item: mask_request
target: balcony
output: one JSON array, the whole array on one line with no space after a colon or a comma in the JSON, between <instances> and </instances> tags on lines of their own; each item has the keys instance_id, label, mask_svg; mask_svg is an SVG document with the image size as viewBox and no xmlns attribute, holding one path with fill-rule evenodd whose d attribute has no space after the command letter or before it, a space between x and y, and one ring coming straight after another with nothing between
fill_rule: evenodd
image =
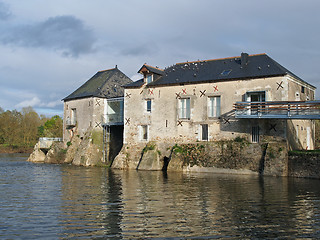
<instances>
[{"instance_id":1,"label":"balcony","mask_svg":"<svg viewBox=\"0 0 320 240\"><path fill-rule=\"evenodd\" d=\"M123 125L123 113L113 113L111 114L105 114L103 117L103 121L104 125Z\"/></svg>"},{"instance_id":2,"label":"balcony","mask_svg":"<svg viewBox=\"0 0 320 240\"><path fill-rule=\"evenodd\" d=\"M267 102L238 102L234 104L235 116L236 118L251 119L261 118L262 119L308 119L320 119L320 101L269 101Z\"/></svg>"},{"instance_id":3,"label":"balcony","mask_svg":"<svg viewBox=\"0 0 320 240\"><path fill-rule=\"evenodd\" d=\"M66 120L66 128L69 129L67 128L72 128L76 126L77 122L75 118L72 119L68 118Z\"/></svg>"},{"instance_id":4,"label":"balcony","mask_svg":"<svg viewBox=\"0 0 320 240\"><path fill-rule=\"evenodd\" d=\"M105 114L104 113L103 118L102 122L105 124L103 125L123 125L123 98L118 98L116 99L108 99L107 102Z\"/></svg>"}]
</instances>

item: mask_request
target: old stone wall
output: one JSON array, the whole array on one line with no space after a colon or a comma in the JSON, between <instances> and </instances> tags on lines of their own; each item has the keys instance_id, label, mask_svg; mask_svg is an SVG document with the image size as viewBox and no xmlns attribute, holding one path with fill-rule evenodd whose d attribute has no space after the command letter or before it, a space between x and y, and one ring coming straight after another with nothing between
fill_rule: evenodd
<instances>
[{"instance_id":1,"label":"old stone wall","mask_svg":"<svg viewBox=\"0 0 320 240\"><path fill-rule=\"evenodd\" d=\"M177 144L149 142L148 144L141 144L133 146L128 145L124 145L120 153L116 158L112 166L113 168L128 169L151 170L160 170L165 169L168 171L195 171L218 172L233 173L256 174L279 176L286 176L288 172L287 165L286 142L275 143L255 144L250 143L242 138L237 138L233 140L210 142L197 142L193 143Z\"/></svg>"},{"instance_id":2,"label":"old stone wall","mask_svg":"<svg viewBox=\"0 0 320 240\"><path fill-rule=\"evenodd\" d=\"M317 178L320 179L320 155L319 153L315 154L300 153L291 153L293 154L289 154L288 161L288 175L292 177Z\"/></svg>"},{"instance_id":3,"label":"old stone wall","mask_svg":"<svg viewBox=\"0 0 320 240\"><path fill-rule=\"evenodd\" d=\"M306 83L292 77L289 77L288 86L288 100L293 101L305 101L314 100L315 94L315 88Z\"/></svg>"},{"instance_id":4,"label":"old stone wall","mask_svg":"<svg viewBox=\"0 0 320 240\"><path fill-rule=\"evenodd\" d=\"M179 143L194 142L202 139L201 125L208 124L208 137L209 141L213 141L231 139L244 134L251 134L251 125L248 129L248 124L234 118L233 105L238 101L246 101L245 97L247 92L265 91L267 101L278 101L287 100L288 92L288 79L285 77L275 77L266 79L240 80L211 83L202 83L171 86L163 86L149 89L146 85L139 88L125 90L124 115L125 119L124 134L124 143L141 142L153 141L160 142L172 142ZM208 109L210 97L220 97L221 111L221 116L217 117L211 117ZM179 118L180 99L190 98L190 119ZM148 132L147 140L142 137L142 126L148 126ZM271 134L278 136L284 136L279 130ZM151 110L147 111L147 101L151 101ZM281 90L277 91L278 83L282 81L282 86Z\"/></svg>"},{"instance_id":5,"label":"old stone wall","mask_svg":"<svg viewBox=\"0 0 320 240\"><path fill-rule=\"evenodd\" d=\"M287 137L290 149L288 150L314 150L315 148L315 121L313 120L287 120Z\"/></svg>"},{"instance_id":6,"label":"old stone wall","mask_svg":"<svg viewBox=\"0 0 320 240\"><path fill-rule=\"evenodd\" d=\"M98 129L102 130L103 119L104 109L104 98L91 97L89 98L78 99L66 101L64 104L64 124L63 139L65 144L70 141L76 135L83 137L86 132L87 132L89 128ZM68 120L70 121L73 119L77 120L75 126L71 126L71 127L67 125ZM75 114L75 116L72 115Z\"/></svg>"}]
</instances>

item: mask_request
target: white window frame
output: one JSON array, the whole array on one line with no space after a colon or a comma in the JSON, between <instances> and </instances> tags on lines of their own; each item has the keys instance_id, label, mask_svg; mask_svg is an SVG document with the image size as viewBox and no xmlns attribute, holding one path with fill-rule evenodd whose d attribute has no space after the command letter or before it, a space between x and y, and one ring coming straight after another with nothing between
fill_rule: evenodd
<instances>
[{"instance_id":1,"label":"white window frame","mask_svg":"<svg viewBox=\"0 0 320 240\"><path fill-rule=\"evenodd\" d=\"M147 75L146 78L146 84L148 84L152 82L153 82L153 75L151 74L149 75Z\"/></svg>"},{"instance_id":2,"label":"white window frame","mask_svg":"<svg viewBox=\"0 0 320 240\"><path fill-rule=\"evenodd\" d=\"M140 141L148 141L149 139L149 125L140 125L139 128L139 137ZM145 132L144 134L144 130L146 130L146 133ZM145 139L145 134L146 134L146 138Z\"/></svg>"},{"instance_id":3,"label":"white window frame","mask_svg":"<svg viewBox=\"0 0 320 240\"><path fill-rule=\"evenodd\" d=\"M220 95L218 96L209 96L208 99L208 114L209 118L216 118L221 116L221 97Z\"/></svg>"},{"instance_id":4,"label":"white window frame","mask_svg":"<svg viewBox=\"0 0 320 240\"><path fill-rule=\"evenodd\" d=\"M70 116L71 114L70 121L72 125L73 125L77 123L77 109L75 108L71 108L71 111Z\"/></svg>"},{"instance_id":5,"label":"white window frame","mask_svg":"<svg viewBox=\"0 0 320 240\"><path fill-rule=\"evenodd\" d=\"M181 119L190 120L191 116L191 99L190 97L186 97L184 98L180 98L178 102L178 118Z\"/></svg>"},{"instance_id":6,"label":"white window frame","mask_svg":"<svg viewBox=\"0 0 320 240\"><path fill-rule=\"evenodd\" d=\"M259 115L265 110L265 106L257 108L257 104L254 103L265 102L267 101L267 92L265 91L248 91L250 92L246 92L246 102L249 102L253 103L248 106L247 115L254 115L259 114ZM254 99L252 99L252 96L258 97L259 99L258 101L254 101Z\"/></svg>"},{"instance_id":7,"label":"white window frame","mask_svg":"<svg viewBox=\"0 0 320 240\"><path fill-rule=\"evenodd\" d=\"M251 131L251 142L254 143L259 143L260 141L260 127L258 126L252 126Z\"/></svg>"},{"instance_id":8,"label":"white window frame","mask_svg":"<svg viewBox=\"0 0 320 240\"><path fill-rule=\"evenodd\" d=\"M252 91L246 92L246 101L249 102L263 102L267 101L267 92L263 90L261 91ZM253 101L252 96L258 96L259 100L260 101Z\"/></svg>"},{"instance_id":9,"label":"white window frame","mask_svg":"<svg viewBox=\"0 0 320 240\"><path fill-rule=\"evenodd\" d=\"M199 124L199 131L198 140L201 141L209 141L209 125L207 124ZM203 139L204 135L203 134L203 126L206 125L207 127L207 134L206 132L207 136L207 139Z\"/></svg>"},{"instance_id":10,"label":"white window frame","mask_svg":"<svg viewBox=\"0 0 320 240\"><path fill-rule=\"evenodd\" d=\"M152 99L146 99L145 102L145 109L147 113L151 113L152 111ZM148 108L148 102L150 102L150 108Z\"/></svg>"}]
</instances>

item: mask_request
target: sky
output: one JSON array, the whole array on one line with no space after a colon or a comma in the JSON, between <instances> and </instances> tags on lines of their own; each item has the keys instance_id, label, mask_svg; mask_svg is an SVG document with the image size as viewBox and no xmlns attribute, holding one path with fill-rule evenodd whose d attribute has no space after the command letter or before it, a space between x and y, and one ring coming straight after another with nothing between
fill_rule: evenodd
<instances>
[{"instance_id":1,"label":"sky","mask_svg":"<svg viewBox=\"0 0 320 240\"><path fill-rule=\"evenodd\" d=\"M181 62L239 56L243 51L252 54L265 53L298 76L318 88L315 98L320 99L320 27L319 0L205 0L90 0L55 0L51 1L35 0L0 0L0 107L5 110L18 110L30 106L40 114L51 116L57 114L63 116L63 103L62 99L78 88L98 71L117 67L134 81L141 77L136 73L144 63L162 68Z\"/></svg>"}]
</instances>

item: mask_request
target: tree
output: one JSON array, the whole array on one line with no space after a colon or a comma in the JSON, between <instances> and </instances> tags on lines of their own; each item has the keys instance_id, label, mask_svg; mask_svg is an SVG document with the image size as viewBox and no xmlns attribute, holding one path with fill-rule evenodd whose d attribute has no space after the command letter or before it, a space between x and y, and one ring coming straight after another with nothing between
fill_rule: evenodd
<instances>
[{"instance_id":1,"label":"tree","mask_svg":"<svg viewBox=\"0 0 320 240\"><path fill-rule=\"evenodd\" d=\"M39 127L38 128L38 135L41 137L62 137L63 121L61 117L57 115L56 115L51 118L47 120L44 124Z\"/></svg>"},{"instance_id":2,"label":"tree","mask_svg":"<svg viewBox=\"0 0 320 240\"><path fill-rule=\"evenodd\" d=\"M22 117L21 113L15 110L11 111L7 111L0 114L0 132L1 138L3 143L5 143L9 145L15 145L19 143L21 141L22 135L21 127Z\"/></svg>"},{"instance_id":3,"label":"tree","mask_svg":"<svg viewBox=\"0 0 320 240\"><path fill-rule=\"evenodd\" d=\"M10 146L29 147L33 146L37 142L39 137L62 137L62 130L63 122L60 116L53 116L52 118L48 118L43 115L39 116L32 107L26 107L19 112L16 110L8 111L10 110L5 111L0 107L0 144L2 144Z\"/></svg>"},{"instance_id":4,"label":"tree","mask_svg":"<svg viewBox=\"0 0 320 240\"><path fill-rule=\"evenodd\" d=\"M38 135L37 133L38 127L40 124L40 119L38 114L34 111L32 107L22 108L22 124L21 129L23 133L23 144L26 145L34 145L38 140Z\"/></svg>"}]
</instances>

